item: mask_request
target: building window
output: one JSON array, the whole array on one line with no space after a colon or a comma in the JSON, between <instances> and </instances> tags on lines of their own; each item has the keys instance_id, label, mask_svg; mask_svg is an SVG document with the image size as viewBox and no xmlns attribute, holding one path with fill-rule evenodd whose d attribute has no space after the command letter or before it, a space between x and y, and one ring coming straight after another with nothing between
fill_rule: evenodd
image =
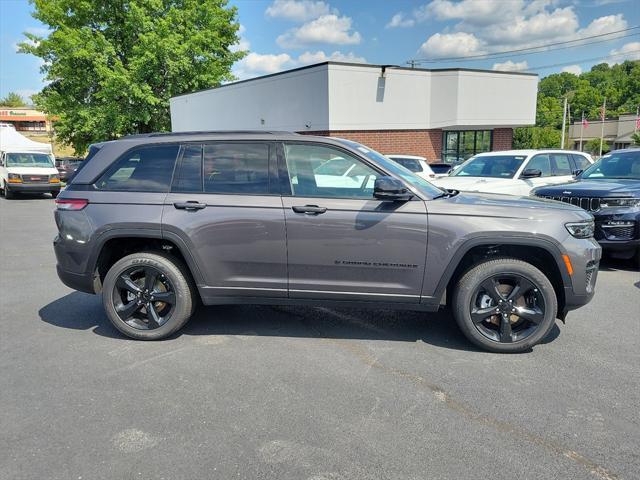
<instances>
[{"instance_id":1,"label":"building window","mask_svg":"<svg viewBox=\"0 0 640 480\"><path fill-rule=\"evenodd\" d=\"M442 158L444 162L453 164L461 162L478 153L491 151L492 145L492 130L479 130L477 131L445 131L444 133Z\"/></svg>"}]
</instances>

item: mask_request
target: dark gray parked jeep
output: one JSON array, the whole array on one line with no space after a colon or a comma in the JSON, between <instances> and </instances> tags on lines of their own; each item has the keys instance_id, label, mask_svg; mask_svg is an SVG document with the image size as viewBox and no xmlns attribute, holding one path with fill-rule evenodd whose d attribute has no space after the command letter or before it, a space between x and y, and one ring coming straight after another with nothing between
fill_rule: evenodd
<instances>
[{"instance_id":1,"label":"dark gray parked jeep","mask_svg":"<svg viewBox=\"0 0 640 480\"><path fill-rule=\"evenodd\" d=\"M172 334L186 323L200 300L207 305L240 303L351 306L436 311L443 302L449 305L460 328L473 343L493 352L523 352L544 339L558 318L588 302L593 296L601 250L593 238L593 216L577 207L540 199L484 194L469 194L439 189L367 147L347 140L274 132L197 132L140 135L94 145L68 186L58 196L55 217L59 232L54 241L58 273L64 284L83 292L100 293L109 319L124 334L137 339L160 339Z\"/></svg>"}]
</instances>

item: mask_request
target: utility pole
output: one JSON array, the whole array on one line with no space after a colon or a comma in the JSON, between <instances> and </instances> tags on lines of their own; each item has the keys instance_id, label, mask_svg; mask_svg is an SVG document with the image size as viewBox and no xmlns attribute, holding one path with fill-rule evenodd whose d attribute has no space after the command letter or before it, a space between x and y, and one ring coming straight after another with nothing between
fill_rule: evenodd
<instances>
[{"instance_id":1,"label":"utility pole","mask_svg":"<svg viewBox=\"0 0 640 480\"><path fill-rule=\"evenodd\" d=\"M565 138L565 128L566 124L567 108L567 99L566 95L564 99L563 110L562 133L561 138L561 144L560 148L562 149L564 148Z\"/></svg>"}]
</instances>

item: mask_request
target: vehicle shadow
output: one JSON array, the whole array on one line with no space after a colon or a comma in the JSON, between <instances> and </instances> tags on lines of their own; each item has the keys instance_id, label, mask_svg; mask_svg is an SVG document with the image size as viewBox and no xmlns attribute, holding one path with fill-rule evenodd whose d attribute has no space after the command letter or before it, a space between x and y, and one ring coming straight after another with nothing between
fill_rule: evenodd
<instances>
[{"instance_id":1,"label":"vehicle shadow","mask_svg":"<svg viewBox=\"0 0 640 480\"><path fill-rule=\"evenodd\" d=\"M640 270L640 265L634 265L634 259L622 259L613 257L609 255L605 254L602 258L600 263L599 270L602 271L629 271L636 272Z\"/></svg>"},{"instance_id":2,"label":"vehicle shadow","mask_svg":"<svg viewBox=\"0 0 640 480\"><path fill-rule=\"evenodd\" d=\"M181 331L175 334L173 338L183 335L199 336L208 335L232 335L255 336L397 341L402 342L419 342L450 349L468 351L482 351L466 340L456 326L449 310L443 309L436 313L398 311L292 306L225 305L219 306L199 307L190 321ZM91 330L97 335L125 340L129 340L113 327L105 315L99 297L77 292L73 292L52 302L40 309L39 314L42 321L58 327L77 330ZM560 330L557 324L543 343L551 342L560 335Z\"/></svg>"}]
</instances>

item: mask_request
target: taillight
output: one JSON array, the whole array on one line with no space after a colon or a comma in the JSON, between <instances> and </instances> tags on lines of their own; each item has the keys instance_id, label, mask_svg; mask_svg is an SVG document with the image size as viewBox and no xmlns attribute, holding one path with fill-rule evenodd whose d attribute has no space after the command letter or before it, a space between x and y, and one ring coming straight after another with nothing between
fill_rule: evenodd
<instances>
[{"instance_id":1,"label":"taillight","mask_svg":"<svg viewBox=\"0 0 640 480\"><path fill-rule=\"evenodd\" d=\"M86 199L74 199L76 198L68 199L63 199L57 198L55 201L57 210L82 210L90 202Z\"/></svg>"}]
</instances>

